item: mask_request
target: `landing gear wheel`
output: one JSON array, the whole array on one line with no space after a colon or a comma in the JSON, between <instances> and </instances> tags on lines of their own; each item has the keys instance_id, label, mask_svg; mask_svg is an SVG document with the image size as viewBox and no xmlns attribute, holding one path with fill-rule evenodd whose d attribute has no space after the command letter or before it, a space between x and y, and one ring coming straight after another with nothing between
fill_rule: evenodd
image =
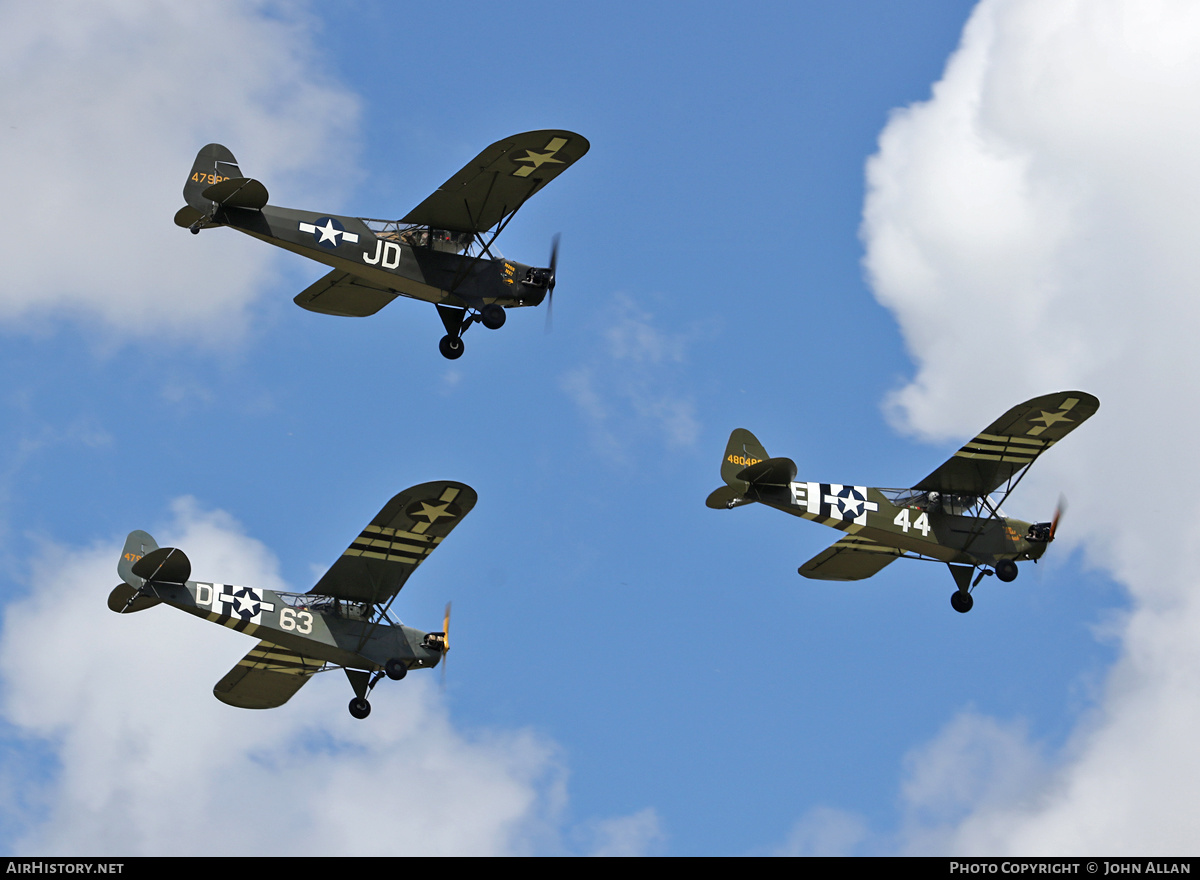
<instances>
[{"instance_id":1,"label":"landing gear wheel","mask_svg":"<svg viewBox=\"0 0 1200 880\"><path fill-rule=\"evenodd\" d=\"M370 714L371 708L369 703L365 698L356 697L349 702L349 711L352 716L357 719L364 719Z\"/></svg>"},{"instance_id":2,"label":"landing gear wheel","mask_svg":"<svg viewBox=\"0 0 1200 880\"><path fill-rule=\"evenodd\" d=\"M400 659L392 658L385 663L385 671L388 678L394 680L402 680L407 674L408 670L406 665Z\"/></svg>"},{"instance_id":3,"label":"landing gear wheel","mask_svg":"<svg viewBox=\"0 0 1200 880\"><path fill-rule=\"evenodd\" d=\"M484 306L481 312L480 320L486 328L493 330L498 329L503 326L506 320L506 312L504 308L498 304L493 303Z\"/></svg>"},{"instance_id":4,"label":"landing gear wheel","mask_svg":"<svg viewBox=\"0 0 1200 880\"><path fill-rule=\"evenodd\" d=\"M444 357L452 360L461 357L464 351L464 346L461 338L457 336L446 335L441 340L439 344L439 350Z\"/></svg>"},{"instance_id":5,"label":"landing gear wheel","mask_svg":"<svg viewBox=\"0 0 1200 880\"><path fill-rule=\"evenodd\" d=\"M952 606L957 612L965 614L971 610L973 606L973 599L970 594L957 589L951 596L951 602Z\"/></svg>"},{"instance_id":6,"label":"landing gear wheel","mask_svg":"<svg viewBox=\"0 0 1200 880\"><path fill-rule=\"evenodd\" d=\"M997 578L1003 582L1011 582L1016 579L1018 572L1018 568L1016 562L1011 559L1001 559L995 565L995 571Z\"/></svg>"}]
</instances>

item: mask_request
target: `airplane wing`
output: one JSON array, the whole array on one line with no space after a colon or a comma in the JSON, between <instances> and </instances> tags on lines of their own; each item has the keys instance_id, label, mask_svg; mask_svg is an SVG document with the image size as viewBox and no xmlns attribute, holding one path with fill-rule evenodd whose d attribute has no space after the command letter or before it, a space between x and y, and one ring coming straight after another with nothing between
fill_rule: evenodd
<instances>
[{"instance_id":1,"label":"airplane wing","mask_svg":"<svg viewBox=\"0 0 1200 880\"><path fill-rule=\"evenodd\" d=\"M985 495L994 491L1032 463L1038 456L1096 412L1099 406L1098 398L1081 391L1064 391L1035 398L1014 407L986 428L952 457L913 488L923 491Z\"/></svg>"},{"instance_id":2,"label":"airplane wing","mask_svg":"<svg viewBox=\"0 0 1200 880\"><path fill-rule=\"evenodd\" d=\"M324 665L323 661L307 658L289 649L262 640L214 686L214 696L224 703L241 708L260 709L273 708L284 704Z\"/></svg>"},{"instance_id":3,"label":"airplane wing","mask_svg":"<svg viewBox=\"0 0 1200 880\"><path fill-rule=\"evenodd\" d=\"M452 481L435 481L414 486L394 496L309 592L350 601L379 604L390 601L420 564L473 508L478 496L470 486Z\"/></svg>"},{"instance_id":4,"label":"airplane wing","mask_svg":"<svg viewBox=\"0 0 1200 880\"><path fill-rule=\"evenodd\" d=\"M458 232L475 233L489 230L516 211L536 192L586 153L591 145L583 136L567 131L543 130L518 134L492 144L403 218L401 222Z\"/></svg>"},{"instance_id":5,"label":"airplane wing","mask_svg":"<svg viewBox=\"0 0 1200 880\"><path fill-rule=\"evenodd\" d=\"M337 316L362 317L374 314L396 298L397 294L369 284L348 272L333 270L293 298L296 304L310 311Z\"/></svg>"},{"instance_id":6,"label":"airplane wing","mask_svg":"<svg viewBox=\"0 0 1200 880\"><path fill-rule=\"evenodd\" d=\"M802 576L813 579L847 581L869 578L904 554L901 550L854 535L847 535L801 566L798 571Z\"/></svg>"}]
</instances>

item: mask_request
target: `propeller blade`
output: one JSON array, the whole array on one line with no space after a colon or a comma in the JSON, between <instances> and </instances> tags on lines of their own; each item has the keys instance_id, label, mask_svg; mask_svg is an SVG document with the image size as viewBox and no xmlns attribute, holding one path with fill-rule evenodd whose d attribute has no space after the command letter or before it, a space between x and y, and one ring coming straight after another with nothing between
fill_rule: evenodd
<instances>
[{"instance_id":1,"label":"propeller blade","mask_svg":"<svg viewBox=\"0 0 1200 880\"><path fill-rule=\"evenodd\" d=\"M556 271L560 234L556 233L552 240L552 246L550 258L550 277L547 286L547 315L545 331L547 333L551 332L552 328L553 296L556 280Z\"/></svg>"},{"instance_id":2,"label":"propeller blade","mask_svg":"<svg viewBox=\"0 0 1200 880\"><path fill-rule=\"evenodd\" d=\"M444 693L446 684L446 676L447 656L449 648L448 637L448 633L451 609L451 603L447 602L444 613L443 628L443 656L441 662L441 670L440 689Z\"/></svg>"},{"instance_id":3,"label":"propeller blade","mask_svg":"<svg viewBox=\"0 0 1200 880\"><path fill-rule=\"evenodd\" d=\"M1049 541L1053 541L1061 516L1065 512L1067 505L1065 496L1061 495L1060 496L1056 509L1052 519L1049 537Z\"/></svg>"}]
</instances>

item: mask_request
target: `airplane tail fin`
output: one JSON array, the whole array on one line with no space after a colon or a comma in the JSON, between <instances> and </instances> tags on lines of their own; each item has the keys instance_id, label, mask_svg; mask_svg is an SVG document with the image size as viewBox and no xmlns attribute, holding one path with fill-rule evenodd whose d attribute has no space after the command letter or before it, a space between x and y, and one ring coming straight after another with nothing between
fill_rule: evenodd
<instances>
[{"instance_id":1,"label":"airplane tail fin","mask_svg":"<svg viewBox=\"0 0 1200 880\"><path fill-rule=\"evenodd\" d=\"M727 509L747 500L743 497L751 483L738 477L746 468L769 458L765 449L754 435L747 430L738 428L731 433L721 465L720 475L726 484L710 494L706 502L707 506L714 509Z\"/></svg>"},{"instance_id":2,"label":"airplane tail fin","mask_svg":"<svg viewBox=\"0 0 1200 880\"><path fill-rule=\"evenodd\" d=\"M199 151L183 189L186 205L175 214L175 224L198 232L200 228L216 225L211 219L216 205L257 210L266 204L268 197L267 189L259 182L243 176L231 151L219 144L209 144Z\"/></svg>"},{"instance_id":3,"label":"airplane tail fin","mask_svg":"<svg viewBox=\"0 0 1200 880\"><path fill-rule=\"evenodd\" d=\"M144 531L136 530L128 535L117 567L118 573L125 583L138 589L144 584L145 580L134 573L134 565L145 556L159 547L153 537Z\"/></svg>"},{"instance_id":4,"label":"airplane tail fin","mask_svg":"<svg viewBox=\"0 0 1200 880\"><path fill-rule=\"evenodd\" d=\"M119 574L123 582L112 590L108 599L108 607L116 613L136 612L160 603L159 599L141 594L140 589L145 583L145 579L135 573L135 567L141 559L157 550L158 546L152 536L142 530L135 530L128 535L117 568Z\"/></svg>"}]
</instances>

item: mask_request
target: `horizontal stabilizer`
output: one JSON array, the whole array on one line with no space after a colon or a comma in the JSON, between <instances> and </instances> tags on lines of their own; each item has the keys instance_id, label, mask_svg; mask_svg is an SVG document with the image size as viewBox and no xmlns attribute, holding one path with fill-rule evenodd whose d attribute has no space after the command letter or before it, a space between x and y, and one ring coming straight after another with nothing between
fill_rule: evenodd
<instances>
[{"instance_id":1,"label":"horizontal stabilizer","mask_svg":"<svg viewBox=\"0 0 1200 880\"><path fill-rule=\"evenodd\" d=\"M119 613L130 613L143 610L160 604L161 600L156 597L141 595L139 590L127 584L123 583L118 585L111 591L107 601L108 607L113 611Z\"/></svg>"},{"instance_id":2,"label":"horizontal stabilizer","mask_svg":"<svg viewBox=\"0 0 1200 880\"><path fill-rule=\"evenodd\" d=\"M262 640L214 686L214 696L226 704L241 708L258 709L274 708L284 704L324 665L323 661L307 658L291 650Z\"/></svg>"},{"instance_id":3,"label":"horizontal stabilizer","mask_svg":"<svg viewBox=\"0 0 1200 880\"><path fill-rule=\"evenodd\" d=\"M191 573L190 561L181 549L174 548L159 548L145 555L132 566L132 574L152 582L178 584L186 583Z\"/></svg>"},{"instance_id":4,"label":"horizontal stabilizer","mask_svg":"<svg viewBox=\"0 0 1200 880\"><path fill-rule=\"evenodd\" d=\"M745 468L738 473L736 478L752 485L786 486L794 481L798 468L790 458L775 458L764 460Z\"/></svg>"},{"instance_id":5,"label":"horizontal stabilizer","mask_svg":"<svg viewBox=\"0 0 1200 880\"><path fill-rule=\"evenodd\" d=\"M841 581L851 581L869 578L904 554L899 549L883 545L857 535L848 535L826 549L800 567L797 572L806 578Z\"/></svg>"},{"instance_id":6,"label":"horizontal stabilizer","mask_svg":"<svg viewBox=\"0 0 1200 880\"><path fill-rule=\"evenodd\" d=\"M266 187L259 181L247 178L227 178L204 189L201 195L226 207L259 210L266 205L269 197Z\"/></svg>"},{"instance_id":7,"label":"horizontal stabilizer","mask_svg":"<svg viewBox=\"0 0 1200 880\"><path fill-rule=\"evenodd\" d=\"M199 221L205 219L205 214L199 210L189 205L185 205L176 214L174 218L175 224L183 228L189 228Z\"/></svg>"},{"instance_id":8,"label":"horizontal stabilizer","mask_svg":"<svg viewBox=\"0 0 1200 880\"><path fill-rule=\"evenodd\" d=\"M728 509L738 505L738 502L745 502L742 492L735 487L731 486L723 486L711 492L706 501L706 506L712 509Z\"/></svg>"}]
</instances>

